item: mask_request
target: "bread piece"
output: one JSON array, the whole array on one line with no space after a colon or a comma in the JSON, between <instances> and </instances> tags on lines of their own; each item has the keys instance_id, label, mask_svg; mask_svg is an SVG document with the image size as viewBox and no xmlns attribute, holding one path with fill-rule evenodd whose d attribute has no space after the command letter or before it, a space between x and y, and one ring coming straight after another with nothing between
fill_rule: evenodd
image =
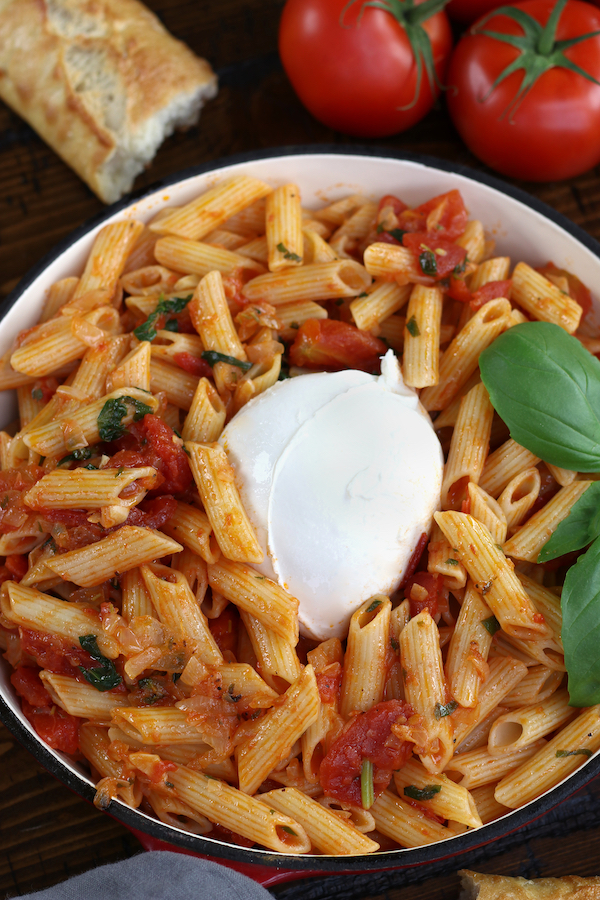
<instances>
[{"instance_id":1,"label":"bread piece","mask_svg":"<svg viewBox=\"0 0 600 900\"><path fill-rule=\"evenodd\" d=\"M207 62L195 56L187 46L170 35L155 16L137 0L0 0L0 96L81 176L101 199L110 204L131 189L135 177L153 157L160 144L177 127L195 124L204 101L217 93L216 77Z\"/></svg>"},{"instance_id":2,"label":"bread piece","mask_svg":"<svg viewBox=\"0 0 600 900\"><path fill-rule=\"evenodd\" d=\"M577 876L566 876L559 878L547 878L528 880L524 878L482 874L467 870L462 870L458 873L461 877L462 889L459 900L562 900L567 897L571 900L600 900L600 876L584 878Z\"/></svg>"}]
</instances>

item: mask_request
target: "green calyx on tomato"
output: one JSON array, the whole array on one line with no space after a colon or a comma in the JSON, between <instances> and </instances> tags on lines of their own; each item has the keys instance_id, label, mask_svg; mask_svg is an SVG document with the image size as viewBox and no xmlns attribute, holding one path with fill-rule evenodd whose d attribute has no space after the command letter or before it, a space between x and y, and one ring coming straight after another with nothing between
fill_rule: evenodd
<instances>
[{"instance_id":1,"label":"green calyx on tomato","mask_svg":"<svg viewBox=\"0 0 600 900\"><path fill-rule=\"evenodd\" d=\"M432 93L437 88L441 90L445 89L438 77L435 67L431 42L429 36L421 24L442 10L450 0L426 0L418 4L411 0L364 0L359 17L359 21L366 7L370 7L380 9L392 15L404 30L413 52L417 71L416 84L414 96L410 103L400 107L399 110L407 110L412 108L417 102L420 92L424 67ZM348 8L354 4L357 0L349 0L344 9L340 18L340 24L344 27L343 18Z\"/></svg>"},{"instance_id":2,"label":"green calyx on tomato","mask_svg":"<svg viewBox=\"0 0 600 900\"><path fill-rule=\"evenodd\" d=\"M600 82L582 68L565 56L564 50L578 43L599 35L600 31L595 31L566 40L556 41L556 32L559 20L567 0L557 0L555 5L544 27L524 10L510 6L503 6L490 13L471 29L471 33L484 35L511 45L520 51L519 56L502 71L495 80L481 102L485 101L498 85L516 71L523 70L524 74L519 89L505 111L511 119L523 99L540 77L551 68L566 68L596 84ZM499 15L504 15L518 23L523 30L523 35L515 35L488 30L483 27L489 19Z\"/></svg>"}]
</instances>

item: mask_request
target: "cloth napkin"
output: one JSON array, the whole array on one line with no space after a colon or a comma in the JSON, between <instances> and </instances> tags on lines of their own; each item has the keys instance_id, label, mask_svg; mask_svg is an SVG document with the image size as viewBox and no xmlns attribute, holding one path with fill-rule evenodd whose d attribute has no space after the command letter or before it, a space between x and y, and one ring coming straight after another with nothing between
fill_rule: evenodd
<instances>
[{"instance_id":1,"label":"cloth napkin","mask_svg":"<svg viewBox=\"0 0 600 900\"><path fill-rule=\"evenodd\" d=\"M103 866L69 879L51 888L31 894L23 895L23 900L102 900L187 900L273 900L268 891L244 875L218 864L182 854L165 851L143 853L123 861Z\"/></svg>"}]
</instances>

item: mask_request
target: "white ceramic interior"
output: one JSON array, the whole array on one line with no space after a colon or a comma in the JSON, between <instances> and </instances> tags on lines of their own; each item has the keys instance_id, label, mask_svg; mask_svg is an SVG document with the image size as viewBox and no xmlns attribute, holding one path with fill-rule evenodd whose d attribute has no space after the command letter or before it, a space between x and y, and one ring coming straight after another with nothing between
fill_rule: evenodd
<instances>
[{"instance_id":1,"label":"white ceramic interior","mask_svg":"<svg viewBox=\"0 0 600 900\"><path fill-rule=\"evenodd\" d=\"M303 207L318 207L352 192L360 192L375 200L386 194L398 195L411 207L450 189L459 188L471 217L482 220L489 236L495 238L497 253L538 266L551 260L558 266L572 271L593 291L600 288L600 247L581 231L531 197L498 181L471 173L436 167L435 163L365 154L329 152L296 153L285 149L282 153L223 165L210 171L186 176L106 215L101 221L79 234L32 280L30 276L12 294L13 303L0 323L0 353L6 352L17 333L37 322L48 289L57 279L80 274L96 233L104 224L130 217L146 221L164 206L185 204L217 181L237 173L253 175L275 186L292 181L300 186ZM8 667L0 657L0 697L37 744L41 743L24 717L8 680ZM83 776L88 786L93 784L84 771L61 753L44 748L55 760L54 772L72 785ZM14 415L14 399L7 392L0 396L0 427ZM142 831L148 830L153 821L143 813L133 812L133 817L118 815ZM458 851L464 844L463 836L439 844L439 857ZM600 322L600 294L594 298L593 324ZM520 821L506 827L505 833L524 822L521 809L504 817L506 821L519 814ZM178 842L177 829L165 828L165 838ZM198 852L207 852L206 845L215 844L215 855L221 855L214 841L204 838L204 850L198 845ZM469 844L483 843L490 825L478 830L481 840ZM397 850L384 856L413 854L412 850ZM347 868L348 858L339 858L339 871ZM273 857L265 851L252 851L253 862L262 854ZM596 770L598 762L592 759L583 767ZM528 806L538 805L529 817L539 814L539 799ZM285 865L298 858L276 857ZM189 836L179 831L184 844L190 845ZM571 777L581 779L580 769ZM565 797L564 782L560 798ZM10 715L5 722L11 728Z\"/></svg>"}]
</instances>

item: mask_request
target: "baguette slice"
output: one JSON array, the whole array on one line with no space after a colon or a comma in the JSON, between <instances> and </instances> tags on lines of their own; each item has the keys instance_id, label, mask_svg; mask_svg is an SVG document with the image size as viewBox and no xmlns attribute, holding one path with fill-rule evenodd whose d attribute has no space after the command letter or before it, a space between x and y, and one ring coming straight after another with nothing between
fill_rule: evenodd
<instances>
[{"instance_id":1,"label":"baguette slice","mask_svg":"<svg viewBox=\"0 0 600 900\"><path fill-rule=\"evenodd\" d=\"M547 878L528 880L524 878L482 874L467 870L462 870L458 873L461 877L462 890L458 900L562 900L567 897L571 900L600 900L600 876L591 877L567 876L559 878Z\"/></svg>"},{"instance_id":2,"label":"baguette slice","mask_svg":"<svg viewBox=\"0 0 600 900\"><path fill-rule=\"evenodd\" d=\"M0 97L24 118L106 203L114 202L131 188L135 177L153 157L160 144L176 127L194 125L204 101L215 96L218 82L209 64L168 33L157 18L139 0L0 0Z\"/></svg>"}]
</instances>

